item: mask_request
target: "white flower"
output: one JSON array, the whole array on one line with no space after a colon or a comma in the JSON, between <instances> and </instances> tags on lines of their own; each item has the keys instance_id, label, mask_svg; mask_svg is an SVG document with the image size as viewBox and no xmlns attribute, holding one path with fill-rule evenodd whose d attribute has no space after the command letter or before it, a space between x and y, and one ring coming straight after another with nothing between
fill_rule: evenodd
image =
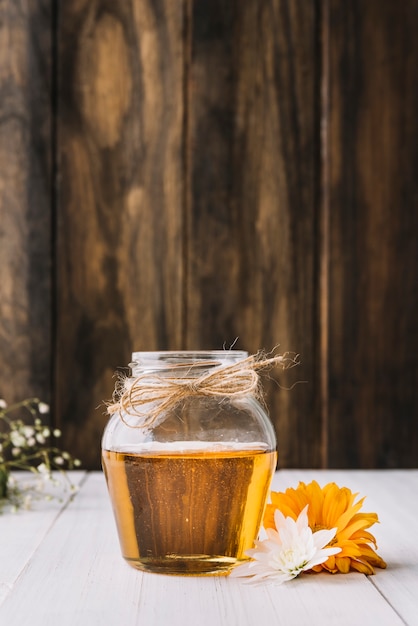
<instances>
[{"instance_id":1,"label":"white flower","mask_svg":"<svg viewBox=\"0 0 418 626\"><path fill-rule=\"evenodd\" d=\"M0 398L0 409L6 409L7 407L7 403L4 399Z\"/></svg>"},{"instance_id":2,"label":"white flower","mask_svg":"<svg viewBox=\"0 0 418 626\"><path fill-rule=\"evenodd\" d=\"M39 402L38 407L38 409L39 413L44 414L49 413L50 409L49 405L43 402Z\"/></svg>"},{"instance_id":3,"label":"white flower","mask_svg":"<svg viewBox=\"0 0 418 626\"><path fill-rule=\"evenodd\" d=\"M45 463L41 463L36 468L39 473L45 475L45 474L49 474L49 470L46 464Z\"/></svg>"},{"instance_id":4,"label":"white flower","mask_svg":"<svg viewBox=\"0 0 418 626\"><path fill-rule=\"evenodd\" d=\"M54 457L54 463L57 465L62 465L64 464L64 460L61 456L58 456Z\"/></svg>"},{"instance_id":5,"label":"white flower","mask_svg":"<svg viewBox=\"0 0 418 626\"><path fill-rule=\"evenodd\" d=\"M62 434L60 429L54 429L53 432L54 437L58 438L58 437L62 436L60 435Z\"/></svg>"},{"instance_id":6,"label":"white flower","mask_svg":"<svg viewBox=\"0 0 418 626\"><path fill-rule=\"evenodd\" d=\"M36 433L36 438L37 442L41 444L45 444L45 438L42 433L38 433L37 435Z\"/></svg>"},{"instance_id":7,"label":"white flower","mask_svg":"<svg viewBox=\"0 0 418 626\"><path fill-rule=\"evenodd\" d=\"M308 524L307 505L301 512L296 521L289 517L285 518L281 512L276 509L274 517L275 525L277 530L266 529L268 539L255 542L255 548L245 552L254 559L253 560L238 566L231 572L230 577L253 577L249 582L256 582L268 580L279 584L296 577L302 572L307 570L326 561L328 557L341 551L341 548L324 548L335 536L337 529L321 530L313 533Z\"/></svg>"},{"instance_id":8,"label":"white flower","mask_svg":"<svg viewBox=\"0 0 418 626\"><path fill-rule=\"evenodd\" d=\"M26 439L20 432L16 430L12 430L10 434L10 440L15 447L24 447L26 443Z\"/></svg>"},{"instance_id":9,"label":"white flower","mask_svg":"<svg viewBox=\"0 0 418 626\"><path fill-rule=\"evenodd\" d=\"M24 426L21 430L22 434L27 438L32 438L35 433L35 431L33 427L29 426Z\"/></svg>"}]
</instances>

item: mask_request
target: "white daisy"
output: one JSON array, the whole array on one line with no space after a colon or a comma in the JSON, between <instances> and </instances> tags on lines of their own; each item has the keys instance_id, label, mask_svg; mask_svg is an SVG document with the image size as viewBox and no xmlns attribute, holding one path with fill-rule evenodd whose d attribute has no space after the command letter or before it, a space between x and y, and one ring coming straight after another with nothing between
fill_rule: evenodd
<instances>
[{"instance_id":1,"label":"white daisy","mask_svg":"<svg viewBox=\"0 0 418 626\"><path fill-rule=\"evenodd\" d=\"M313 533L308 524L307 505L301 512L296 521L290 517L286 517L276 509L274 517L275 525L277 530L266 529L268 539L255 542L255 548L245 552L254 560L238 566L231 572L230 577L251 577L249 582L271 581L278 584L293 579L302 572L307 570L326 561L328 557L341 551L341 548L324 548L335 536L337 529L321 530Z\"/></svg>"}]
</instances>

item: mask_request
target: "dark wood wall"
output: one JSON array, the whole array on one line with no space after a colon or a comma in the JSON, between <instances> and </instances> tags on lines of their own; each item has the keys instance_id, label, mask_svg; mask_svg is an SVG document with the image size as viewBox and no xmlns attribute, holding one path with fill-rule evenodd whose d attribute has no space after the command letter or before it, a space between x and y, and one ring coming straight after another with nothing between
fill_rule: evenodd
<instances>
[{"instance_id":1,"label":"dark wood wall","mask_svg":"<svg viewBox=\"0 0 418 626\"><path fill-rule=\"evenodd\" d=\"M301 353L301 367L273 375L265 384L270 413L278 434L280 467L416 467L418 459L418 338L416 321L418 306L418 0L178 0L0 0L0 396L11 402L33 394L52 404L52 421L64 430L65 444L90 467L98 467L101 433L107 420L101 402L111 396L115 368L128 364L132 350L219 349L239 338L235 347L253 352L276 347Z\"/></svg>"}]
</instances>

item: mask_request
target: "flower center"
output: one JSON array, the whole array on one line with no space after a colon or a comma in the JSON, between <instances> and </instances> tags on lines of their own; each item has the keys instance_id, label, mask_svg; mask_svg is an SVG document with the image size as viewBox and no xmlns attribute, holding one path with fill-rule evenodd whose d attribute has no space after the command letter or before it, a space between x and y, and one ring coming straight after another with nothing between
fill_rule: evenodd
<instances>
[{"instance_id":1,"label":"flower center","mask_svg":"<svg viewBox=\"0 0 418 626\"><path fill-rule=\"evenodd\" d=\"M296 576L301 571L308 561L306 550L300 546L296 545L296 546L281 550L278 556L278 561L280 564L280 570L290 572Z\"/></svg>"}]
</instances>

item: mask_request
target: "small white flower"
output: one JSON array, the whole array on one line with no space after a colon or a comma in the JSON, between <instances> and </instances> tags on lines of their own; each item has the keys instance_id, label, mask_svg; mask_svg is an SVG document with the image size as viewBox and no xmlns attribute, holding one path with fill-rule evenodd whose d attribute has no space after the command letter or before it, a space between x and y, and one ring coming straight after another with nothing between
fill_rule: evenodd
<instances>
[{"instance_id":1,"label":"small white flower","mask_svg":"<svg viewBox=\"0 0 418 626\"><path fill-rule=\"evenodd\" d=\"M62 436L60 435L62 434L60 429L54 429L53 432L54 437L58 438L58 437Z\"/></svg>"},{"instance_id":2,"label":"small white flower","mask_svg":"<svg viewBox=\"0 0 418 626\"><path fill-rule=\"evenodd\" d=\"M36 439L34 437L30 437L27 441L27 446L29 447L33 447L36 443Z\"/></svg>"},{"instance_id":3,"label":"small white flower","mask_svg":"<svg viewBox=\"0 0 418 626\"><path fill-rule=\"evenodd\" d=\"M43 402L39 402L38 406L38 410L40 414L45 414L49 413L50 409L49 405Z\"/></svg>"},{"instance_id":4,"label":"small white flower","mask_svg":"<svg viewBox=\"0 0 418 626\"><path fill-rule=\"evenodd\" d=\"M20 447L18 448L25 446L26 442L26 438L17 430L12 430L10 433L10 440L14 447Z\"/></svg>"},{"instance_id":5,"label":"small white flower","mask_svg":"<svg viewBox=\"0 0 418 626\"><path fill-rule=\"evenodd\" d=\"M36 469L37 469L38 473L41 474L46 475L44 474L49 474L49 470L46 464L44 463L42 463L38 465Z\"/></svg>"},{"instance_id":6,"label":"small white flower","mask_svg":"<svg viewBox=\"0 0 418 626\"><path fill-rule=\"evenodd\" d=\"M60 456L56 456L54 459L54 463L57 465L63 465L64 463L64 459Z\"/></svg>"},{"instance_id":7,"label":"small white flower","mask_svg":"<svg viewBox=\"0 0 418 626\"><path fill-rule=\"evenodd\" d=\"M76 467L80 467L81 465L81 461L79 459L75 459L73 463L74 466Z\"/></svg>"},{"instance_id":8,"label":"small white flower","mask_svg":"<svg viewBox=\"0 0 418 626\"><path fill-rule=\"evenodd\" d=\"M24 426L21 430L22 433L24 437L25 437L28 439L34 436L35 432L34 428L30 426Z\"/></svg>"},{"instance_id":9,"label":"small white flower","mask_svg":"<svg viewBox=\"0 0 418 626\"><path fill-rule=\"evenodd\" d=\"M14 457L18 457L20 455L21 451L21 449L17 447L13 447L11 452Z\"/></svg>"},{"instance_id":10,"label":"small white flower","mask_svg":"<svg viewBox=\"0 0 418 626\"><path fill-rule=\"evenodd\" d=\"M45 443L45 438L43 434L39 433L36 434L36 439L38 443L43 444Z\"/></svg>"},{"instance_id":11,"label":"small white flower","mask_svg":"<svg viewBox=\"0 0 418 626\"><path fill-rule=\"evenodd\" d=\"M45 438L49 437L51 433L49 428L47 427L43 429L42 434Z\"/></svg>"},{"instance_id":12,"label":"small white flower","mask_svg":"<svg viewBox=\"0 0 418 626\"><path fill-rule=\"evenodd\" d=\"M0 398L0 409L6 409L7 407L7 403L4 399Z\"/></svg>"},{"instance_id":13,"label":"small white flower","mask_svg":"<svg viewBox=\"0 0 418 626\"><path fill-rule=\"evenodd\" d=\"M286 517L276 509L274 517L275 525L277 530L266 529L268 539L261 541L256 541L254 548L245 552L254 559L250 562L240 565L231 572L230 577L252 577L249 582L258 582L266 580L280 584L297 576L302 572L307 570L326 561L328 557L341 551L341 548L324 548L335 536L337 529L321 530L313 533L308 524L307 505L301 512L296 522L290 517Z\"/></svg>"}]
</instances>

